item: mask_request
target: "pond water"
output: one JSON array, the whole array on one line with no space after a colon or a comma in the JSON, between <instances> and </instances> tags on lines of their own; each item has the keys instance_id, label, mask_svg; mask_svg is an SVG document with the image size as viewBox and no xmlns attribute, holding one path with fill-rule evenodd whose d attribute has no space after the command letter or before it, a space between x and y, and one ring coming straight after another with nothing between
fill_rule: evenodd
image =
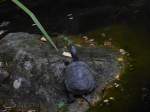
<instances>
[{"instance_id":1,"label":"pond water","mask_svg":"<svg viewBox=\"0 0 150 112\"><path fill-rule=\"evenodd\" d=\"M89 37L95 39L95 40L99 45L103 44L104 41L109 39L110 37L112 40L113 45L120 49L124 49L126 51L130 54L127 59L128 60L127 67L124 73L121 75L120 79L115 82L119 84L119 88L112 87L108 89L102 101L100 102L95 106L90 108L88 112L148 112L150 104L150 70L149 68L150 64L149 60L150 56L150 33L147 28L145 24L127 24L123 23L121 24L113 24L106 26L101 27L87 33L85 34ZM7 28L5 28L8 32L25 31L34 33L32 32L38 32L36 27L31 25L33 21L29 20L28 22L24 22L23 23L24 19L19 19L19 21L16 20L20 16L16 17L12 22L9 18L5 19L11 22L10 27L9 25L7 30ZM104 101L112 96L113 100L108 103L109 104L104 103ZM22 26L18 28L19 24L20 25ZM103 37L102 34L106 34ZM78 38L78 35L74 35L77 36ZM25 18L28 19L30 18Z\"/></svg>"},{"instance_id":2,"label":"pond water","mask_svg":"<svg viewBox=\"0 0 150 112\"><path fill-rule=\"evenodd\" d=\"M149 43L150 39L150 32L149 34L147 27L146 29L146 25L136 24L137 25L129 24L113 24L113 25L105 27L100 28L94 31L89 32L87 35L92 38L96 38L94 39L100 44L102 44L105 39L112 38L112 42L116 47L121 48L126 50L130 55L127 60L128 60L127 67L125 71L121 76L120 80L115 82L119 83L120 87L118 88L113 87L109 88L106 94L103 99L103 101L99 102L96 106L91 108L88 112L148 112L150 108L150 71L149 67L150 65L149 61L150 53L150 47ZM107 104L104 103L108 97L113 97L113 101L111 101ZM106 33L106 37L102 37L101 35L102 33Z\"/></svg>"}]
</instances>

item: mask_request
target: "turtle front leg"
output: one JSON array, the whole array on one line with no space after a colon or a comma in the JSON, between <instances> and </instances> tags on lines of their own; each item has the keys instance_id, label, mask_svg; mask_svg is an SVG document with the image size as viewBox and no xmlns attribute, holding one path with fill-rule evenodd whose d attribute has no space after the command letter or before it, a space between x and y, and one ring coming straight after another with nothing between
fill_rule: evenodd
<instances>
[{"instance_id":1,"label":"turtle front leg","mask_svg":"<svg viewBox=\"0 0 150 112\"><path fill-rule=\"evenodd\" d=\"M89 106L92 106L91 101L91 95L82 95L81 97L87 102Z\"/></svg>"},{"instance_id":2,"label":"turtle front leg","mask_svg":"<svg viewBox=\"0 0 150 112\"><path fill-rule=\"evenodd\" d=\"M67 95L68 99L68 103L72 103L76 100L73 94L69 93Z\"/></svg>"}]
</instances>

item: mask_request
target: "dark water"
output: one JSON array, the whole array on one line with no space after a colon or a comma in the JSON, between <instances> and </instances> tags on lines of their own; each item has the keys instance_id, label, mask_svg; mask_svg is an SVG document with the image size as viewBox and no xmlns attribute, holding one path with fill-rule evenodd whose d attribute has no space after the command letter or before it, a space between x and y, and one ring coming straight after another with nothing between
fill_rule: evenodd
<instances>
[{"instance_id":1,"label":"dark water","mask_svg":"<svg viewBox=\"0 0 150 112\"><path fill-rule=\"evenodd\" d=\"M126 23L111 24L108 21L109 25L103 25L103 27L96 28L95 30L92 30L85 34L91 38L95 39L97 43L102 44L104 40L107 40L108 38L112 38L113 45L114 45L118 48L125 49L131 55L128 57L128 61L127 68L123 74L122 73L121 79L116 82L120 84L120 88L110 88L107 93L104 99L107 99L109 97L114 97L115 100L110 102L108 105L104 104L103 101L98 103L95 107L93 107L88 111L91 112L149 112L150 110L150 60L150 34L149 29L147 23L142 21L142 23L139 22L133 23L134 22ZM33 22L31 21L29 17L21 12L18 12L18 13L15 17L13 13L11 17L6 15L5 16L0 18L0 22L5 21L10 21L10 24L6 27L4 27L0 28L0 30L7 30L7 31L4 35L10 32L16 32L20 31L34 33L40 33L36 27L37 26L32 26ZM55 18L50 20L50 14L48 19L47 17L48 15L48 11L47 14L40 14L39 18L41 22L47 30L51 33L57 32L61 32L65 33L70 31L63 31L59 29L64 29L66 30L75 25L78 28L71 28L71 31L76 30L80 29L80 25L79 27L78 24L79 20L74 23L67 23L71 21L66 20L65 15L71 12L65 13L65 11L62 15L56 16L58 14L53 14L57 17ZM92 27L95 23L99 24L99 20L95 20L94 18L88 18L88 15L87 18L82 18L87 20L87 22L82 22L82 28L84 32L88 29L93 29L86 23L94 21L92 25ZM62 21L60 21L56 24L53 22L57 22L57 18L59 21L62 16ZM107 37L102 37L101 34L105 32L106 36ZM62 25L66 23L67 25ZM37 14L38 16L38 11ZM98 16L93 16L96 17Z\"/></svg>"},{"instance_id":2,"label":"dark water","mask_svg":"<svg viewBox=\"0 0 150 112\"><path fill-rule=\"evenodd\" d=\"M149 69L150 63L150 43L149 45L150 39L150 34L146 26L147 25L139 24L134 25L132 24L114 24L109 26L100 28L95 31L89 32L89 36L96 39L96 40L100 45L105 39L110 38L112 38L113 44L119 48L123 48L124 49L131 54L128 58L129 65L128 63L127 68L125 71L126 72L122 74L120 81L116 82L120 84L120 88L113 88L109 89L104 99L106 99L109 97L114 97L115 100L110 102L107 106L102 102L96 105L96 107L90 109L89 112L149 112L150 110L150 67ZM101 38L101 33L106 33L106 38Z\"/></svg>"}]
</instances>

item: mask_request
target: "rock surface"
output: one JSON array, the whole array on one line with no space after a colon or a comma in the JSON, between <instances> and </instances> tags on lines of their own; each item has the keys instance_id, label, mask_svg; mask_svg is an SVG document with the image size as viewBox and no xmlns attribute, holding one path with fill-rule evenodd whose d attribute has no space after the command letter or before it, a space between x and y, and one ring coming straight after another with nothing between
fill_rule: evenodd
<instances>
[{"instance_id":1,"label":"rock surface","mask_svg":"<svg viewBox=\"0 0 150 112\"><path fill-rule=\"evenodd\" d=\"M78 97L75 102L71 104L67 104L67 98L65 89L64 84L64 78L65 80L64 72L65 66L64 61L70 61L72 60L61 55L64 50L63 45L64 44L60 45L60 41L59 44L60 50L58 53L53 49L45 42L40 42L40 37L42 36L25 33L19 32L21 33L11 33L4 37L0 42L0 62L3 63L3 67L0 67L0 75L5 76L5 77L0 78L0 99L8 101L10 106L24 105L25 109L29 109L31 103L34 108L40 105L40 109L44 112L55 112L64 108L70 112L82 112L86 111L89 107L86 101ZM117 60L119 53L114 51L110 49L100 48L78 48L79 58L86 63L93 69L94 75L96 79L96 90L88 96L91 104L93 104L101 99L100 95L104 87L108 84L115 79L115 77L120 71L120 65Z\"/></svg>"}]
</instances>

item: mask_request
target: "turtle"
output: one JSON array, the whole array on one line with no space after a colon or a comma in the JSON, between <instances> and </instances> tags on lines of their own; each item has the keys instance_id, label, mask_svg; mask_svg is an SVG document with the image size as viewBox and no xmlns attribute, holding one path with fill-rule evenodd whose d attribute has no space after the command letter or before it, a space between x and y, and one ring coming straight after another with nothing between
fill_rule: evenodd
<instances>
[{"instance_id":1,"label":"turtle","mask_svg":"<svg viewBox=\"0 0 150 112\"><path fill-rule=\"evenodd\" d=\"M71 45L70 48L70 50L72 58L72 62L67 65L65 69L65 86L68 93L69 99L70 99L69 102L74 102L75 100L75 96L80 96L86 100L86 101L88 100L84 97L86 96L92 92L95 88L96 86L96 82L92 71L90 67L84 62L80 60L79 59L77 55L77 50L75 46L73 45Z\"/></svg>"}]
</instances>

